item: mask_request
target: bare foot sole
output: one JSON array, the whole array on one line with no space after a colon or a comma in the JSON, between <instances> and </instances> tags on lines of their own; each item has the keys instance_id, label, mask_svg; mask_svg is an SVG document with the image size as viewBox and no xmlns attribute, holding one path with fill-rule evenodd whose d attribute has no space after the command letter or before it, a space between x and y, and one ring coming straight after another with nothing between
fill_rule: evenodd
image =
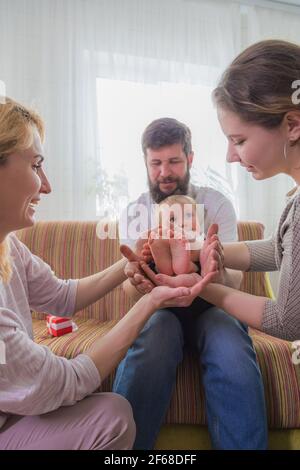
<instances>
[{"instance_id":1,"label":"bare foot sole","mask_svg":"<svg viewBox=\"0 0 300 470\"><path fill-rule=\"evenodd\" d=\"M176 276L170 277L164 276L166 275L160 274L156 275L157 281L158 281L160 285L167 285L170 287L191 287L201 280L201 276L198 275L200 274L195 273L191 273L189 274L180 274Z\"/></svg>"},{"instance_id":2,"label":"bare foot sole","mask_svg":"<svg viewBox=\"0 0 300 470\"><path fill-rule=\"evenodd\" d=\"M172 257L172 267L175 274L186 274L195 270L191 268L191 264L189 246L189 242L185 239L178 239L174 238L170 240L170 249Z\"/></svg>"},{"instance_id":3,"label":"bare foot sole","mask_svg":"<svg viewBox=\"0 0 300 470\"><path fill-rule=\"evenodd\" d=\"M151 233L148 241L151 253L158 272L171 276L174 274L172 266L172 261L170 247L168 239L160 239L152 238Z\"/></svg>"}]
</instances>

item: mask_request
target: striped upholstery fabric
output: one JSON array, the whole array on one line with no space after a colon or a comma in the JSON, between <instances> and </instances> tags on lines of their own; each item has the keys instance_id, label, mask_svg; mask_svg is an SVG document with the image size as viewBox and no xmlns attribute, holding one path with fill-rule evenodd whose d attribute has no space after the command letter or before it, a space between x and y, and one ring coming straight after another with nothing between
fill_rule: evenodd
<instances>
[{"instance_id":1,"label":"striped upholstery fabric","mask_svg":"<svg viewBox=\"0 0 300 470\"><path fill-rule=\"evenodd\" d=\"M274 296L269 279L268 273L256 272L251 272L249 273L244 273L243 281L241 287L241 291L248 292L254 295L267 297L274 298ZM238 227L238 234L239 240L249 240L262 239L264 234L264 228L263 224L256 222L239 222Z\"/></svg>"},{"instance_id":2,"label":"striped upholstery fabric","mask_svg":"<svg viewBox=\"0 0 300 470\"><path fill-rule=\"evenodd\" d=\"M120 258L118 241L110 239L100 240L96 237L97 222L71 222L52 221L50 222L38 222L33 228L22 230L17 233L22 242L26 244L33 253L40 257L51 266L57 276L66 279L71 278L75 279L84 277L95 273L101 271L115 262ZM91 318L104 321L116 318L117 319L121 318L130 308L132 304L125 295L121 286L120 286L92 305L77 313L76 316L87 319ZM34 318L44 318L43 315L35 313ZM104 220L98 223L105 226ZM104 231L104 227L100 227L99 231Z\"/></svg>"},{"instance_id":3,"label":"striped upholstery fabric","mask_svg":"<svg viewBox=\"0 0 300 470\"><path fill-rule=\"evenodd\" d=\"M50 264L60 278L79 278L100 271L119 259L118 240L99 240L96 236L96 222L40 222L32 228L18 232L20 239L36 254ZM269 424L269 428L300 428L300 366L292 365L292 343L271 337L259 331L250 330L252 336L264 382ZM59 338L54 338L48 335L44 318L42 314L34 314L34 322L35 342L49 346L57 354L70 358L87 349L98 338L107 332L130 307L131 303L125 296L120 286L98 302L76 314L75 321L79 327L78 331ZM191 352L186 352L183 361L178 370L176 387L166 419L166 423L205 424L204 392L201 383L201 376L196 359ZM262 273L245 273L242 289L247 292L272 297L272 293L267 275ZM263 225L253 222L241 222L238 227L240 239L254 239L263 237ZM113 373L102 385L101 390L106 391L111 390L113 379ZM106 228L103 220L99 229ZM117 228L111 223L111 230Z\"/></svg>"}]
</instances>

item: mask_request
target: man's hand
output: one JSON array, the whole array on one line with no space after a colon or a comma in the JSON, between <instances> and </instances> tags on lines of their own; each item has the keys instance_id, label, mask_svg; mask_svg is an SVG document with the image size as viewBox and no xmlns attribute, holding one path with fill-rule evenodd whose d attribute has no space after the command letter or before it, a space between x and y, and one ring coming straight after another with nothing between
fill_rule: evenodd
<instances>
[{"instance_id":1,"label":"man's hand","mask_svg":"<svg viewBox=\"0 0 300 470\"><path fill-rule=\"evenodd\" d=\"M120 250L123 256L127 258L128 262L125 267L124 271L130 282L137 290L137 291L143 295L152 291L154 284L146 277L145 272L141 269L140 262L143 261L141 257L134 253L131 248L126 245L121 245Z\"/></svg>"}]
</instances>

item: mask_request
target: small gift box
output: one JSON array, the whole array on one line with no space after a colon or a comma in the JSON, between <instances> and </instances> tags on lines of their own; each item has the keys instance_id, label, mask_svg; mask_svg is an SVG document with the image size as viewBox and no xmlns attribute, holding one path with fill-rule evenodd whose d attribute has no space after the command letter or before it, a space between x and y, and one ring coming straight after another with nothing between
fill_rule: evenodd
<instances>
[{"instance_id":1,"label":"small gift box","mask_svg":"<svg viewBox=\"0 0 300 470\"><path fill-rule=\"evenodd\" d=\"M47 315L46 320L47 318L47 324L48 332L53 336L61 336L65 334L70 333L77 330L77 326L76 325L70 318L54 316L55 315Z\"/></svg>"}]
</instances>

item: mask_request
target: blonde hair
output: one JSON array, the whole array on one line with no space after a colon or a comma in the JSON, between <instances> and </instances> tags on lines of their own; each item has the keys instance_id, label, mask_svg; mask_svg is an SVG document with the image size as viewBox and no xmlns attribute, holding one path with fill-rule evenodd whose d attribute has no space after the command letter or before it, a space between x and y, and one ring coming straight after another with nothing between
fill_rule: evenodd
<instances>
[{"instance_id":1,"label":"blonde hair","mask_svg":"<svg viewBox=\"0 0 300 470\"><path fill-rule=\"evenodd\" d=\"M9 241L10 240L6 239L1 243L0 244L0 278L3 282L7 282L10 280L12 272L11 265L10 250Z\"/></svg>"},{"instance_id":2,"label":"blonde hair","mask_svg":"<svg viewBox=\"0 0 300 470\"><path fill-rule=\"evenodd\" d=\"M37 129L42 141L44 140L44 125L42 120L38 114L34 111L29 109L9 98L5 98L4 103L0 102L0 167L5 165L10 154L30 148L33 142L33 134L32 129L34 125ZM0 279L4 282L8 282L11 276L11 264L9 242L8 238L0 243Z\"/></svg>"},{"instance_id":3,"label":"blonde hair","mask_svg":"<svg viewBox=\"0 0 300 470\"><path fill-rule=\"evenodd\" d=\"M27 149L33 144L33 137L32 126L36 127L43 142L44 138L44 125L42 120L38 114L35 111L31 110L7 97L4 103L0 103L0 165L4 164L8 155L17 151L22 151Z\"/></svg>"}]
</instances>

